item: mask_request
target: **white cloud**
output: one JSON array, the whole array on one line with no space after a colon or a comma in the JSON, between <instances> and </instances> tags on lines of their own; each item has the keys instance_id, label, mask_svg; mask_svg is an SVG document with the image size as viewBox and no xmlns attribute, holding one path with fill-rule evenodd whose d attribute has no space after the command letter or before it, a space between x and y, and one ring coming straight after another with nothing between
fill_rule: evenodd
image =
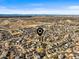
<instances>
[{"instance_id":1,"label":"white cloud","mask_svg":"<svg viewBox=\"0 0 79 59\"><path fill-rule=\"evenodd\" d=\"M69 6L69 9L72 9L79 10L79 6Z\"/></svg>"},{"instance_id":2,"label":"white cloud","mask_svg":"<svg viewBox=\"0 0 79 59\"><path fill-rule=\"evenodd\" d=\"M61 14L68 15L79 15L79 10L73 9L58 9L48 8L50 9L42 8L37 8L30 10L26 10L16 9L12 9L4 7L1 6L0 9L0 14L59 14L63 15Z\"/></svg>"}]
</instances>

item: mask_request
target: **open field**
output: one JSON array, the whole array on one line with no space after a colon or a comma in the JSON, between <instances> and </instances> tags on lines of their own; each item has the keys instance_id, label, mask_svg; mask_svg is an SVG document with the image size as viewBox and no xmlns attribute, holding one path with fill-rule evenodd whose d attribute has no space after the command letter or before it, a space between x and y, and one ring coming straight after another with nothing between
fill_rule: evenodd
<instances>
[{"instance_id":1,"label":"open field","mask_svg":"<svg viewBox=\"0 0 79 59\"><path fill-rule=\"evenodd\" d=\"M31 16L27 17L0 17L0 59L79 59L79 16ZM38 36L37 29L41 27L44 31L43 33L40 37L39 34Z\"/></svg>"}]
</instances>

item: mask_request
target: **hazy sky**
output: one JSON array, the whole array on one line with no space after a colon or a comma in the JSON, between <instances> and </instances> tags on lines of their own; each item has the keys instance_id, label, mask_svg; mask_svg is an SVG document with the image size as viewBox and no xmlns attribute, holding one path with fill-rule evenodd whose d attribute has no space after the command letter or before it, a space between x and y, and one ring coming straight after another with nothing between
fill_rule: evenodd
<instances>
[{"instance_id":1,"label":"hazy sky","mask_svg":"<svg viewBox=\"0 0 79 59\"><path fill-rule=\"evenodd\" d=\"M79 15L79 0L0 0L0 14L68 14L68 15L70 14L73 15L71 14L75 15Z\"/></svg>"}]
</instances>

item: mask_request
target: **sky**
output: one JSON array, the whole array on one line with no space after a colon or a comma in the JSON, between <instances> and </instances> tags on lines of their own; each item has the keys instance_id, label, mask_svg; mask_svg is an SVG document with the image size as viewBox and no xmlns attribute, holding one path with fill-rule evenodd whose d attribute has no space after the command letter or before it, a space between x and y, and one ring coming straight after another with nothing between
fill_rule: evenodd
<instances>
[{"instance_id":1,"label":"sky","mask_svg":"<svg viewBox=\"0 0 79 59\"><path fill-rule=\"evenodd\" d=\"M79 0L0 0L0 14L55 14L68 15L79 15Z\"/></svg>"}]
</instances>

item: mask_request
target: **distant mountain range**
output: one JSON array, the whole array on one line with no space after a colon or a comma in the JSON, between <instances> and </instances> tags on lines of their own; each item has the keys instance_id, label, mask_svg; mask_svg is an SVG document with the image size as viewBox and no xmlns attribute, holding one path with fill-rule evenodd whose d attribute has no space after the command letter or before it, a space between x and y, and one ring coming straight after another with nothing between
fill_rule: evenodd
<instances>
[{"instance_id":1,"label":"distant mountain range","mask_svg":"<svg viewBox=\"0 0 79 59\"><path fill-rule=\"evenodd\" d=\"M79 15L63 15L59 14L61 15L57 14L58 15L54 14L0 14L0 18L3 17L26 17L39 16L66 16L70 17L68 16L72 17L70 16L75 16L79 17Z\"/></svg>"},{"instance_id":2,"label":"distant mountain range","mask_svg":"<svg viewBox=\"0 0 79 59\"><path fill-rule=\"evenodd\" d=\"M49 14L0 14L0 16L41 16L44 15L42 16L47 15L51 15Z\"/></svg>"},{"instance_id":3,"label":"distant mountain range","mask_svg":"<svg viewBox=\"0 0 79 59\"><path fill-rule=\"evenodd\" d=\"M36 15L32 15L30 14L31 15L23 14L0 14L0 18L3 17L31 17Z\"/></svg>"}]
</instances>

